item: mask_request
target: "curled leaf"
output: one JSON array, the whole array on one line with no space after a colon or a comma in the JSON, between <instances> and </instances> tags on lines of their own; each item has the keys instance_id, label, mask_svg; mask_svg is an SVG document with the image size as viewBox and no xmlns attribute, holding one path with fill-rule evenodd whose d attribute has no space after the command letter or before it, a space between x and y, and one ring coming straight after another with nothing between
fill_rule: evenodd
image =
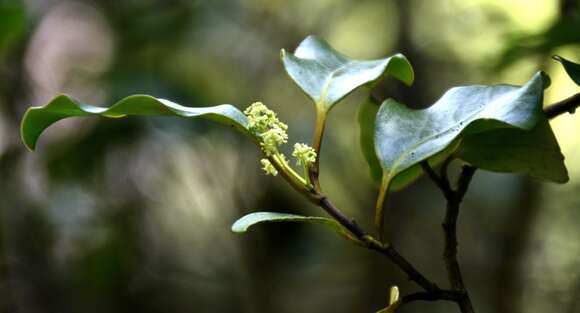
<instances>
[{"instance_id":1,"label":"curled leaf","mask_svg":"<svg viewBox=\"0 0 580 313\"><path fill-rule=\"evenodd\" d=\"M336 221L332 219L321 217L304 216L286 213L268 212L255 212L244 216L236 221L232 226L231 230L236 233L244 233L257 224L277 222L297 222L318 224L323 225L357 243L360 242L351 235Z\"/></svg>"},{"instance_id":2,"label":"curled leaf","mask_svg":"<svg viewBox=\"0 0 580 313\"><path fill-rule=\"evenodd\" d=\"M246 134L253 136L248 130L246 116L235 107L227 104L210 107L202 107L196 108L183 106L165 99L161 99L146 95L135 95L124 98L108 108L99 107L81 103L65 95L59 95L51 100L47 105L39 107L32 107L27 110L21 122L21 136L24 143L30 150L34 150L37 141L42 132L51 125L64 118L86 116L98 116L112 118L120 118L131 115L152 116L175 116L187 118L193 118L198 117L212 120L232 126Z\"/></svg>"},{"instance_id":3,"label":"curled leaf","mask_svg":"<svg viewBox=\"0 0 580 313\"><path fill-rule=\"evenodd\" d=\"M334 49L323 39L313 36L309 36L300 43L294 54L281 50L281 56L284 66L289 75L298 85L316 104L321 111L328 111L335 104L357 88L376 81L387 74L394 77L408 85L412 84L415 76L411 65L404 55L398 54L383 59L364 61L350 59Z\"/></svg>"},{"instance_id":4,"label":"curled leaf","mask_svg":"<svg viewBox=\"0 0 580 313\"><path fill-rule=\"evenodd\" d=\"M455 149L447 149L455 144L459 146L466 136L508 128L514 128L526 131L532 130L539 122L545 119L542 111L544 75L538 72L528 83L520 87L508 85L486 86L470 86L451 88L431 107L421 110L412 110L390 99L383 103L377 115L375 135L375 148L383 170L385 189L398 174L414 167L422 161L427 160L445 151L449 156ZM558 171L563 167L562 158L551 158L552 162L544 165ZM540 178L561 181L561 173L555 176L542 174L542 170L535 172ZM501 156L502 150L497 150L495 154ZM489 165L490 170L498 169ZM533 137L528 142L534 142ZM539 164L532 164L529 168ZM550 145L557 144L553 141Z\"/></svg>"},{"instance_id":5,"label":"curled leaf","mask_svg":"<svg viewBox=\"0 0 580 313\"><path fill-rule=\"evenodd\" d=\"M553 56L553 59L560 62L571 79L579 86L580 86L580 64L575 63L564 58L556 55L557 56Z\"/></svg>"}]
</instances>

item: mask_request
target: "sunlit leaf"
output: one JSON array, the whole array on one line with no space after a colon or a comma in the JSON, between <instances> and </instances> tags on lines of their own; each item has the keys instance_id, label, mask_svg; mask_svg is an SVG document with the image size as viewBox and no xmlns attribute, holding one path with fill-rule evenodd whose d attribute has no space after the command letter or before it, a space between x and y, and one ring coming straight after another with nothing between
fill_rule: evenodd
<instances>
[{"instance_id":1,"label":"sunlit leaf","mask_svg":"<svg viewBox=\"0 0 580 313\"><path fill-rule=\"evenodd\" d=\"M544 79L542 73L537 73L528 83L520 87L507 85L487 86L468 86L452 88L448 91L432 106L423 110L413 110L390 99L384 102L378 112L375 136L376 149L383 171L383 181L386 186L400 173L439 153L466 136L504 128L516 128L530 131L544 118L542 108ZM562 159L551 159L554 161L542 165L549 167L549 171L561 172ZM541 175L543 179L554 180L552 175ZM528 164L527 167L539 166L539 164ZM534 175L542 174L542 171L535 171ZM529 162L535 161L530 157ZM540 147L537 151L543 151Z\"/></svg>"},{"instance_id":2,"label":"sunlit leaf","mask_svg":"<svg viewBox=\"0 0 580 313\"><path fill-rule=\"evenodd\" d=\"M336 221L332 219L321 217L304 216L292 214L271 212L256 212L244 216L236 221L231 228L232 231L238 233L244 233L257 224L266 223L291 222L297 222L319 224L327 227L345 237L356 242L358 240L353 237Z\"/></svg>"},{"instance_id":3,"label":"sunlit leaf","mask_svg":"<svg viewBox=\"0 0 580 313\"><path fill-rule=\"evenodd\" d=\"M564 57L558 56L554 56L553 58L558 61L562 64L565 70L570 77L576 84L580 86L580 64L575 63L563 58Z\"/></svg>"},{"instance_id":4,"label":"sunlit leaf","mask_svg":"<svg viewBox=\"0 0 580 313\"><path fill-rule=\"evenodd\" d=\"M154 116L175 116L187 118L199 117L212 120L232 126L251 136L247 128L247 120L244 114L236 108L228 104L209 107L194 108L182 106L171 101L146 95L135 95L127 97L107 108L99 107L81 103L65 95L59 95L50 101L47 105L40 107L32 107L28 109L23 118L21 125L21 132L22 140L29 149L33 150L39 137L44 130L59 120L70 117L89 116L98 116L112 118L120 118L131 115Z\"/></svg>"},{"instance_id":5,"label":"sunlit leaf","mask_svg":"<svg viewBox=\"0 0 580 313\"><path fill-rule=\"evenodd\" d=\"M300 44L293 54L282 50L281 57L288 74L315 103L321 110L328 111L335 104L358 87L377 81L386 74L393 76L408 85L412 84L414 77L413 70L409 62L403 55L399 54L383 59L365 61L353 60L336 51L325 41L314 36L309 36Z\"/></svg>"}]
</instances>

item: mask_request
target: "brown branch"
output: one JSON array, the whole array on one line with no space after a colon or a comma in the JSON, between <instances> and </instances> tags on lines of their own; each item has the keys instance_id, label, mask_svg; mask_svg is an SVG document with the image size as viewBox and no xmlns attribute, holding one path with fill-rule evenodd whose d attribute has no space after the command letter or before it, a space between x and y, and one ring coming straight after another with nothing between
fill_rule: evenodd
<instances>
[{"instance_id":1,"label":"brown branch","mask_svg":"<svg viewBox=\"0 0 580 313\"><path fill-rule=\"evenodd\" d=\"M437 292L441 290L437 285L429 280L422 274L409 262L391 245L381 245L378 241L373 241L369 244L369 248L378 252L385 256L392 262L398 266L407 276L409 280L413 281L423 288L426 292L431 293Z\"/></svg>"},{"instance_id":2,"label":"brown branch","mask_svg":"<svg viewBox=\"0 0 580 313\"><path fill-rule=\"evenodd\" d=\"M405 296L401 299L401 303L405 304L416 301L435 301L444 300L456 302L464 296L462 292L450 290L444 290L440 289L440 290L433 292L420 292L409 294Z\"/></svg>"},{"instance_id":3,"label":"brown branch","mask_svg":"<svg viewBox=\"0 0 580 313\"><path fill-rule=\"evenodd\" d=\"M450 185L447 173L447 168L450 162L451 158L449 158L445 161L441 176L437 175L427 162L422 162L421 165L427 175L442 191L447 201L446 212L442 226L445 240L443 258L447 272L452 291L455 292L455 298L449 300L455 301L458 305L462 313L473 313L474 311L470 298L465 286L457 258L457 220L459 212L459 208L471 180L477 168L467 165L463 166L461 173L458 179L457 186L455 190ZM429 295L429 297L434 297L434 295Z\"/></svg>"},{"instance_id":4,"label":"brown branch","mask_svg":"<svg viewBox=\"0 0 580 313\"><path fill-rule=\"evenodd\" d=\"M561 114L568 113L573 114L580 105L580 93L577 94L565 99L550 105L544 108L544 112L549 119L556 117Z\"/></svg>"},{"instance_id":5,"label":"brown branch","mask_svg":"<svg viewBox=\"0 0 580 313\"><path fill-rule=\"evenodd\" d=\"M446 196L447 206L445 217L442 226L444 234L445 242L443 257L447 271L452 290L462 292L463 296L456 301L462 313L473 313L474 309L464 283L457 257L457 247L458 243L457 238L456 228L460 205L467 190L470 182L477 168L467 165L462 168L462 170L457 185L457 189Z\"/></svg>"},{"instance_id":6,"label":"brown branch","mask_svg":"<svg viewBox=\"0 0 580 313\"><path fill-rule=\"evenodd\" d=\"M318 199L315 203L322 208L365 245L365 247L378 252L385 256L396 265L408 276L409 280L413 281L423 288L426 292L436 292L441 291L439 287L424 276L391 245L382 244L365 233L355 221L346 217L343 213L334 206L328 198L317 193L313 198L318 197Z\"/></svg>"},{"instance_id":7,"label":"brown branch","mask_svg":"<svg viewBox=\"0 0 580 313\"><path fill-rule=\"evenodd\" d=\"M423 170L427 175L436 185L444 194L446 198L452 194L453 192L447 179L446 172L444 177L443 173L448 166L445 166L442 172L442 176L437 175L428 163L427 161L421 162L421 166ZM446 161L451 159L451 158L446 159L444 166L450 164Z\"/></svg>"},{"instance_id":8,"label":"brown branch","mask_svg":"<svg viewBox=\"0 0 580 313\"><path fill-rule=\"evenodd\" d=\"M354 220L350 219L334 206L329 199L325 196L320 195L318 202L316 204L320 207L337 221L350 232L358 239L362 241L366 235L364 231Z\"/></svg>"}]
</instances>

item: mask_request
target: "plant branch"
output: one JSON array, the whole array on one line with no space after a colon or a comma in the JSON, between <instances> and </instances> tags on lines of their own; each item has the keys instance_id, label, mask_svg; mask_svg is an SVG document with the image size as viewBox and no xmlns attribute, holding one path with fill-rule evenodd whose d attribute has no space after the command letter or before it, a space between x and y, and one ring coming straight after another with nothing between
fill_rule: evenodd
<instances>
[{"instance_id":1,"label":"plant branch","mask_svg":"<svg viewBox=\"0 0 580 313\"><path fill-rule=\"evenodd\" d=\"M580 105L580 93L577 94L565 99L550 105L544 108L544 112L549 119L556 117L564 113L568 113L573 114Z\"/></svg>"},{"instance_id":2,"label":"plant branch","mask_svg":"<svg viewBox=\"0 0 580 313\"><path fill-rule=\"evenodd\" d=\"M456 302L463 297L463 293L458 291L440 289L440 290L432 292L418 292L406 295L401 299L401 303L405 304L416 301L436 301L443 300L452 301Z\"/></svg>"},{"instance_id":3,"label":"plant branch","mask_svg":"<svg viewBox=\"0 0 580 313\"><path fill-rule=\"evenodd\" d=\"M444 194L446 198L452 194L453 192L447 178L446 171L448 163L447 160L451 160L451 158L447 158L443 168L442 167L441 176L438 176L428 163L427 161L421 162L421 166L423 170L427 175Z\"/></svg>"},{"instance_id":4,"label":"plant branch","mask_svg":"<svg viewBox=\"0 0 580 313\"><path fill-rule=\"evenodd\" d=\"M346 217L341 211L336 208L328 198L318 193L313 199L318 198L314 203L322 208L358 239L359 239L365 248L376 251L385 256L402 270L408 276L409 280L413 281L423 288L426 292L437 292L441 289L428 279L421 273L408 261L391 245L384 244L376 240L371 236L365 233L355 221Z\"/></svg>"},{"instance_id":5,"label":"plant branch","mask_svg":"<svg viewBox=\"0 0 580 313\"><path fill-rule=\"evenodd\" d=\"M467 165L465 165L462 169L457 185L457 189L450 194L446 196L447 206L445 217L442 226L445 238L445 244L443 256L452 290L462 292L464 296L458 299L457 303L463 313L472 313L474 310L468 293L465 286L457 257L457 245L458 245L456 228L460 205L467 190L470 182L477 168Z\"/></svg>"},{"instance_id":6,"label":"plant branch","mask_svg":"<svg viewBox=\"0 0 580 313\"><path fill-rule=\"evenodd\" d=\"M469 186L471 180L476 171L475 167L468 165L463 166L461 173L458 179L456 189L451 188L446 170L452 158L448 158L445 162L441 172L441 176L437 175L426 161L420 164L427 175L441 190L444 195L447 202L446 208L446 212L442 226L444 234L444 247L443 258L451 287L451 291L456 292L456 297L448 300L456 301L462 313L473 313L474 309L464 283L457 257L457 247L458 243L456 231L460 205Z\"/></svg>"},{"instance_id":7,"label":"plant branch","mask_svg":"<svg viewBox=\"0 0 580 313\"><path fill-rule=\"evenodd\" d=\"M436 293L441 290L436 284L432 282L428 279L421 273L409 262L390 244L385 245L375 240L371 240L373 241L368 241L368 248L372 250L376 251L385 256L392 262L395 264L407 275L408 279L416 283L424 289L428 293ZM369 240L370 236L366 238Z\"/></svg>"}]
</instances>

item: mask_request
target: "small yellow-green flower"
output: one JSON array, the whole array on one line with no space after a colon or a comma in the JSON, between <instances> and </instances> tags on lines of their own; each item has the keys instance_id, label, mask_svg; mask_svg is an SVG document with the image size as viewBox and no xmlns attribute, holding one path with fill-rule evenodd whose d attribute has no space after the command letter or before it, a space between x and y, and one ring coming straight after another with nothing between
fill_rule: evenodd
<instances>
[{"instance_id":1,"label":"small yellow-green flower","mask_svg":"<svg viewBox=\"0 0 580 313\"><path fill-rule=\"evenodd\" d=\"M255 102L246 109L244 113L248 118L248 128L253 131L257 133L262 133L266 131L274 125L278 120L276 116L275 112L269 109L261 102Z\"/></svg>"},{"instance_id":2,"label":"small yellow-green flower","mask_svg":"<svg viewBox=\"0 0 580 313\"><path fill-rule=\"evenodd\" d=\"M267 155L270 156L278 153L278 146L287 142L288 138L287 132L288 126L278 120L276 113L269 109L262 102L255 102L246 109L244 113L248 118L248 126L249 130L255 133L261 140L262 148Z\"/></svg>"},{"instance_id":3,"label":"small yellow-green flower","mask_svg":"<svg viewBox=\"0 0 580 313\"><path fill-rule=\"evenodd\" d=\"M265 132L261 134L263 142L263 148L267 155L271 155L276 153L278 146L282 144L287 142L288 136L285 130L279 127L274 127Z\"/></svg>"},{"instance_id":4,"label":"small yellow-green flower","mask_svg":"<svg viewBox=\"0 0 580 313\"><path fill-rule=\"evenodd\" d=\"M268 159L261 159L261 161L260 161L263 166L262 169L267 173L265 174L275 176L279 173Z\"/></svg>"},{"instance_id":5,"label":"small yellow-green flower","mask_svg":"<svg viewBox=\"0 0 580 313\"><path fill-rule=\"evenodd\" d=\"M314 148L302 143L296 143L294 146L294 150L292 154L296 159L296 163L299 165L303 164L308 167L309 166L315 162L316 158L316 153L314 149Z\"/></svg>"}]
</instances>

